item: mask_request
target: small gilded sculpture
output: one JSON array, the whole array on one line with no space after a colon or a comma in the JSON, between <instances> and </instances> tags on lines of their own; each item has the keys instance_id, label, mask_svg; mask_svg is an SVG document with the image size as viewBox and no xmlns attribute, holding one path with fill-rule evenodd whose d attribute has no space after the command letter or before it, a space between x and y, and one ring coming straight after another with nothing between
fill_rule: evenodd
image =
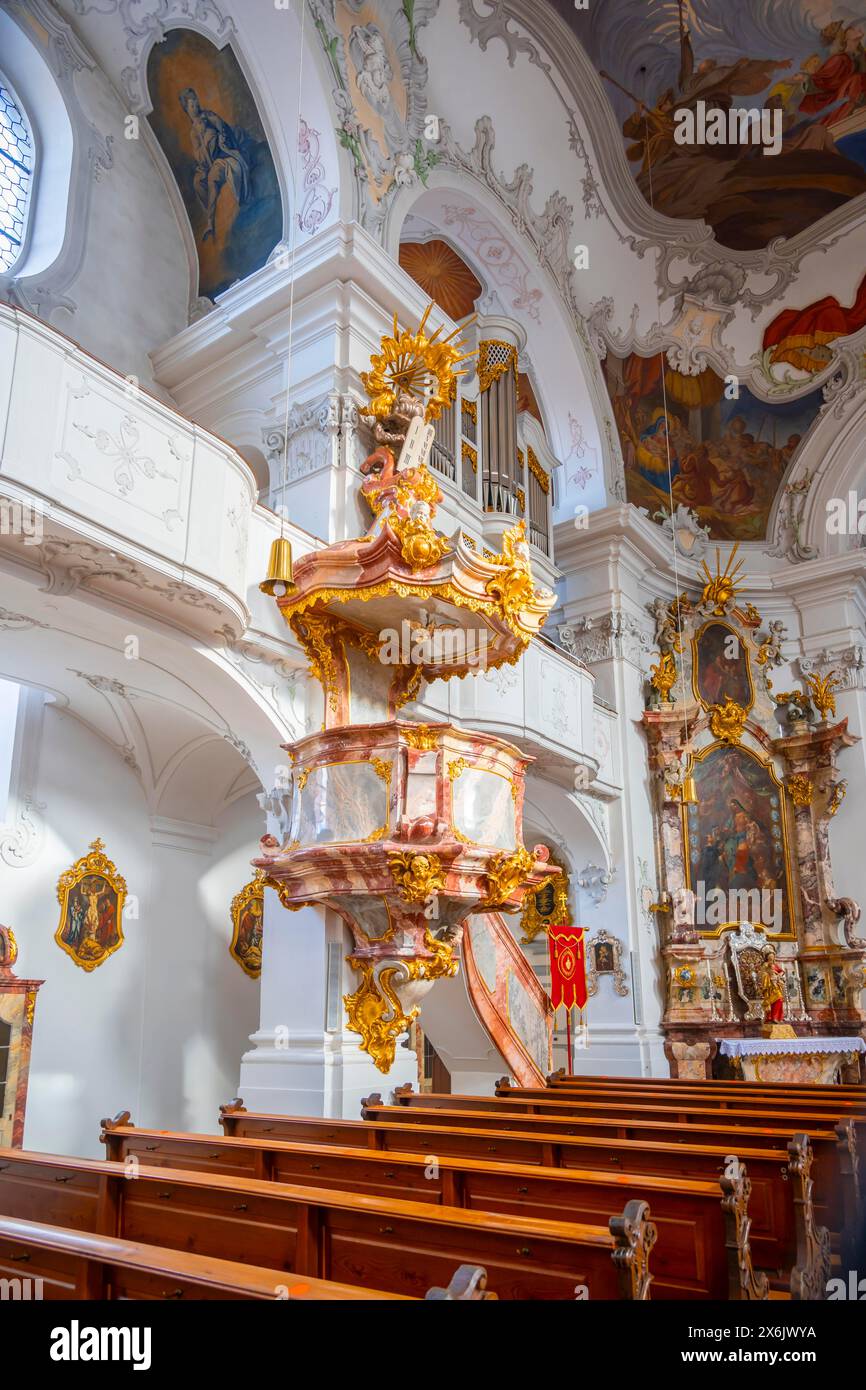
<instances>
[{"instance_id":1,"label":"small gilded sculpture","mask_svg":"<svg viewBox=\"0 0 866 1390\"><path fill-rule=\"evenodd\" d=\"M836 709L835 690L840 686L836 671L831 671L823 678L817 673L805 674L805 681L812 698L812 702L817 710L822 722L826 722L829 717L835 717Z\"/></svg>"},{"instance_id":2,"label":"small gilded sculpture","mask_svg":"<svg viewBox=\"0 0 866 1390\"><path fill-rule=\"evenodd\" d=\"M658 663L650 666L650 685L663 703L673 703L671 692L677 678L677 671L675 659L671 651L661 651Z\"/></svg>"}]
</instances>

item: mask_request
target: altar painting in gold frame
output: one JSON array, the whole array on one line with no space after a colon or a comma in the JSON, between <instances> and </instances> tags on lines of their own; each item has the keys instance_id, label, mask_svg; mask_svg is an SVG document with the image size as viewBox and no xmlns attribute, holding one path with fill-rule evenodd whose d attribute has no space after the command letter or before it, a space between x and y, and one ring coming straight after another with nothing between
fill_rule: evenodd
<instances>
[{"instance_id":1,"label":"altar painting in gold frame","mask_svg":"<svg viewBox=\"0 0 866 1390\"><path fill-rule=\"evenodd\" d=\"M784 787L770 762L738 743L716 742L694 754L690 770L695 782L696 801L682 805L685 886L696 895L696 906L718 900L714 890L720 889L729 905L738 894L744 912L720 922L696 923L701 936L717 937L740 921L758 919L754 925L765 925L768 936L778 940L796 940L797 901L791 868L789 829L790 804Z\"/></svg>"},{"instance_id":2,"label":"altar painting in gold frame","mask_svg":"<svg viewBox=\"0 0 866 1390\"><path fill-rule=\"evenodd\" d=\"M740 633L730 624L714 617L698 631L692 641L692 684L695 697L705 710L731 700L748 713L756 701L748 649Z\"/></svg>"}]
</instances>

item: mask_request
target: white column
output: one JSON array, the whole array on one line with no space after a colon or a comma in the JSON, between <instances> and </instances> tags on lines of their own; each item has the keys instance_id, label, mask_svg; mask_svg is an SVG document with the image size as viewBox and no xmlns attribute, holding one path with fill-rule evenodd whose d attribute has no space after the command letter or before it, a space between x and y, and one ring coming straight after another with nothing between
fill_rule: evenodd
<instances>
[{"instance_id":1,"label":"white column","mask_svg":"<svg viewBox=\"0 0 866 1390\"><path fill-rule=\"evenodd\" d=\"M265 901L260 1028L250 1039L254 1046L241 1060L239 1093L248 1109L280 1114L321 1115L337 1118L360 1119L360 1099L378 1090L386 1099L393 1087L409 1081L418 1086L416 1054L398 1045L394 1065L385 1076L360 1047L361 1038L346 1028L343 995L357 987L358 977L344 961L353 948L348 930L337 914L311 905L292 913L283 908L274 892L266 891Z\"/></svg>"}]
</instances>

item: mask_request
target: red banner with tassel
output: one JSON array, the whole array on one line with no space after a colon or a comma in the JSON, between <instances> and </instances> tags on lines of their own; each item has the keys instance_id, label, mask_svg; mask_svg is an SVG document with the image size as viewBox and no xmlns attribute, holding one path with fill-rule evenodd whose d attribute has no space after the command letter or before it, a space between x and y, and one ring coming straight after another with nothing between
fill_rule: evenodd
<instances>
[{"instance_id":1,"label":"red banner with tassel","mask_svg":"<svg viewBox=\"0 0 866 1390\"><path fill-rule=\"evenodd\" d=\"M549 946L551 977L551 1002L554 1010L563 1005L568 1011L573 1007L584 1008L587 1001L586 971L584 942L585 928L569 926L550 926L547 930Z\"/></svg>"}]
</instances>

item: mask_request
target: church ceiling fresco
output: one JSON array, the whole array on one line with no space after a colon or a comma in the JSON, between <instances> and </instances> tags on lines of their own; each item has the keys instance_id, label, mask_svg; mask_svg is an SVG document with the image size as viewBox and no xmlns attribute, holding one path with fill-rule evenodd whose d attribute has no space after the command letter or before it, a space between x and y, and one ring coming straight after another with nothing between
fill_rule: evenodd
<instances>
[{"instance_id":1,"label":"church ceiling fresco","mask_svg":"<svg viewBox=\"0 0 866 1390\"><path fill-rule=\"evenodd\" d=\"M696 376L686 376L669 367L663 356L619 358L609 353L603 367L622 447L627 499L657 519L682 504L692 509L713 538L747 541L763 539L773 500L784 475L824 401L819 390L797 399L767 404L740 385L737 398L727 398L724 379L708 368Z\"/></svg>"},{"instance_id":2,"label":"church ceiling fresco","mask_svg":"<svg viewBox=\"0 0 866 1390\"><path fill-rule=\"evenodd\" d=\"M866 8L865 0L618 0L577 9L571 0L549 0L579 37L599 73L623 136L624 149L639 189L655 209L673 218L705 219L721 244L734 249L761 249L775 238L793 236L866 191ZM735 107L764 107L781 112L781 147L772 157L755 144L676 143L677 112L697 111L698 103L726 112Z\"/></svg>"}]
</instances>

